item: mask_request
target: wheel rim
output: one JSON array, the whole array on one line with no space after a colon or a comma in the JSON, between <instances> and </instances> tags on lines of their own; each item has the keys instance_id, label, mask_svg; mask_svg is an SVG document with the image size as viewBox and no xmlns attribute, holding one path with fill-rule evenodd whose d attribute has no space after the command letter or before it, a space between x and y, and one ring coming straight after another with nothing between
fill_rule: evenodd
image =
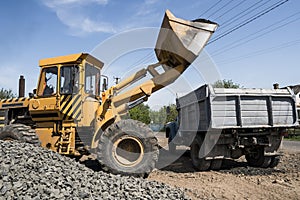
<instances>
[{"instance_id":1,"label":"wheel rim","mask_svg":"<svg viewBox=\"0 0 300 200\"><path fill-rule=\"evenodd\" d=\"M144 154L144 149L142 144L140 140L139 139L132 136L123 136L116 141L113 146L113 156L116 162L121 165L125 167L131 167L136 165L141 162L142 159Z\"/></svg>"},{"instance_id":2,"label":"wheel rim","mask_svg":"<svg viewBox=\"0 0 300 200\"><path fill-rule=\"evenodd\" d=\"M10 142L15 140L14 139L10 137L6 137L1 140L6 141Z\"/></svg>"}]
</instances>

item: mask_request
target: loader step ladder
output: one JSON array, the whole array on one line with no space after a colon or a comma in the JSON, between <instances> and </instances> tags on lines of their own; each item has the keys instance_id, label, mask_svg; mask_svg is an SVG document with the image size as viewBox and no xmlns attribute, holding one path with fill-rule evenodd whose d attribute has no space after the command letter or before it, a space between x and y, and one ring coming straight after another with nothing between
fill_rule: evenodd
<instances>
[{"instance_id":1,"label":"loader step ladder","mask_svg":"<svg viewBox=\"0 0 300 200\"><path fill-rule=\"evenodd\" d=\"M0 112L0 129L4 127L6 124L7 126L8 114L8 110L6 109L1 109Z\"/></svg>"},{"instance_id":2,"label":"loader step ladder","mask_svg":"<svg viewBox=\"0 0 300 200\"><path fill-rule=\"evenodd\" d=\"M73 133L71 129L68 128L66 129L61 132L61 136L59 142L59 153L62 154L70 154L71 144Z\"/></svg>"}]
</instances>

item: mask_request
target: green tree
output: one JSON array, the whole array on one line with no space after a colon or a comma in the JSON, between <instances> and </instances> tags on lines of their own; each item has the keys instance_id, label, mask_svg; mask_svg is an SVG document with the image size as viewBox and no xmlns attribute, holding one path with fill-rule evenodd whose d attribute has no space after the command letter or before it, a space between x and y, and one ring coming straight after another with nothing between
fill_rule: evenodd
<instances>
[{"instance_id":1,"label":"green tree","mask_svg":"<svg viewBox=\"0 0 300 200\"><path fill-rule=\"evenodd\" d=\"M175 121L178 114L176 109L176 105L174 104L169 105L170 111L168 115L167 112L167 106L165 106L161 107L158 111L152 110L150 109L148 105L142 104L139 105L129 110L130 118L136 120L140 121L146 124L150 124L150 122L154 123L155 124L164 124L171 121Z\"/></svg>"},{"instance_id":2,"label":"green tree","mask_svg":"<svg viewBox=\"0 0 300 200\"><path fill-rule=\"evenodd\" d=\"M149 106L144 104L141 104L129 110L130 118L136 120L140 121L146 124L149 124L151 122L150 115L150 110Z\"/></svg>"},{"instance_id":3,"label":"green tree","mask_svg":"<svg viewBox=\"0 0 300 200\"><path fill-rule=\"evenodd\" d=\"M176 105L175 104L171 104L170 106L169 104L170 111L168 115L167 116L167 122L176 121L177 115L178 117L178 112L176 108Z\"/></svg>"},{"instance_id":4,"label":"green tree","mask_svg":"<svg viewBox=\"0 0 300 200\"><path fill-rule=\"evenodd\" d=\"M1 88L0 93L0 99L7 99L16 97L16 96L12 91L11 89L7 90L8 89Z\"/></svg>"},{"instance_id":5,"label":"green tree","mask_svg":"<svg viewBox=\"0 0 300 200\"><path fill-rule=\"evenodd\" d=\"M164 124L171 121L175 121L178 114L176 109L176 105L175 104L171 104L170 106L169 104L169 113L167 113L167 106L165 106L161 107L158 111L150 110L150 117L154 124Z\"/></svg>"},{"instance_id":6,"label":"green tree","mask_svg":"<svg viewBox=\"0 0 300 200\"><path fill-rule=\"evenodd\" d=\"M240 85L235 83L231 80L227 80L225 79L223 80L219 80L217 81L213 84L211 85L215 88L240 88Z\"/></svg>"}]
</instances>

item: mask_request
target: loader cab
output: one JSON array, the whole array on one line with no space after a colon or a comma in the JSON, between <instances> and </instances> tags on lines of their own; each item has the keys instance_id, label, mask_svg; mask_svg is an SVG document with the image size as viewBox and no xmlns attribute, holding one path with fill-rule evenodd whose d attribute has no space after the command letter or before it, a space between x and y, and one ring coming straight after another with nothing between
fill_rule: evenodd
<instances>
[{"instance_id":1,"label":"loader cab","mask_svg":"<svg viewBox=\"0 0 300 200\"><path fill-rule=\"evenodd\" d=\"M85 53L75 54L40 60L39 64L41 68L40 75L35 97L30 107L34 119L35 114L38 116L45 115L45 121L50 119L46 117L52 116L52 120L73 120L80 117L80 111L84 105L84 103L88 98L90 103L86 104L93 104L93 110L99 104L100 98L100 86L101 70L103 66L102 62L90 55Z\"/></svg>"},{"instance_id":2,"label":"loader cab","mask_svg":"<svg viewBox=\"0 0 300 200\"><path fill-rule=\"evenodd\" d=\"M37 98L45 97L49 97L57 95L69 95L81 93L96 97L100 97L100 84L101 70L103 66L102 62L88 54L73 54L75 55L62 56L54 58L45 59L40 61L41 72L37 89Z\"/></svg>"}]
</instances>

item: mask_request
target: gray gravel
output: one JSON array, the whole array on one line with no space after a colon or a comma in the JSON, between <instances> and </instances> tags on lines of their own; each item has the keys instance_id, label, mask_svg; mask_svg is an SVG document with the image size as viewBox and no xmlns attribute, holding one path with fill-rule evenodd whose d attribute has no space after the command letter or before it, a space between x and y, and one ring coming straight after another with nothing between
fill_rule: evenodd
<instances>
[{"instance_id":1,"label":"gray gravel","mask_svg":"<svg viewBox=\"0 0 300 200\"><path fill-rule=\"evenodd\" d=\"M0 141L0 199L91 199L189 199L185 195L183 191L177 188L173 188L161 183L138 178L115 175L102 172L95 172L71 159L48 150L25 143L11 142L6 142Z\"/></svg>"},{"instance_id":2,"label":"gray gravel","mask_svg":"<svg viewBox=\"0 0 300 200\"><path fill-rule=\"evenodd\" d=\"M223 172L233 174L240 176L247 176L268 175L275 175L273 176L291 173L296 173L296 176L300 170L300 154L298 153L287 153L287 152L280 156L280 161L278 165L274 168L257 168L248 166L245 159L243 158L242 158L238 160L243 162L230 161L224 162L222 163L226 163L226 164L225 168L229 166L230 169L224 169L220 170L220 172Z\"/></svg>"}]
</instances>

